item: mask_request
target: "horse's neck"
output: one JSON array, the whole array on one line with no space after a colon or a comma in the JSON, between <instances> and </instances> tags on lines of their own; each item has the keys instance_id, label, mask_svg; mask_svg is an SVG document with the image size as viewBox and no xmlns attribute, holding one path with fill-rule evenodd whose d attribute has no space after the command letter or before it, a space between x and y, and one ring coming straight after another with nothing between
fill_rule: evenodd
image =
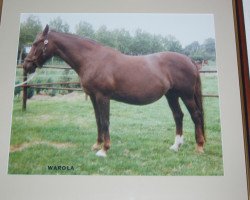
<instances>
[{"instance_id":1,"label":"horse's neck","mask_svg":"<svg viewBox=\"0 0 250 200\"><path fill-rule=\"evenodd\" d=\"M84 40L73 36L67 35L69 34L58 33L54 32L56 33L51 33L52 39L55 45L55 52L54 54L62 59L76 71L79 72L79 68L83 66L86 62L88 58L88 52L94 48L95 48L95 45L90 43L90 42Z\"/></svg>"}]
</instances>

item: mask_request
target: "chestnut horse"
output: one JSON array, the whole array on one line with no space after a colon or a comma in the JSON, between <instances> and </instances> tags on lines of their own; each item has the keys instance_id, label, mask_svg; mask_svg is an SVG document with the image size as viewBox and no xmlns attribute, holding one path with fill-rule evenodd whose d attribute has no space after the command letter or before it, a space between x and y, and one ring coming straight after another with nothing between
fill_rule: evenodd
<instances>
[{"instance_id":1,"label":"chestnut horse","mask_svg":"<svg viewBox=\"0 0 250 200\"><path fill-rule=\"evenodd\" d=\"M196 148L198 152L203 152L203 147L205 142L203 112L200 75L198 68L194 62L186 56L178 53L170 52L163 52L142 56L132 56L123 54L116 50L98 43L92 40L84 38L71 34L61 33L54 31L49 31L49 26L47 25L41 34L38 34L32 46L31 50L25 59L23 66L26 73L34 73L37 67L42 67L45 62L53 56L57 56L64 60L67 64L73 68L78 75L82 86L84 90L90 97L94 108L98 133L97 142L93 145L92 149L97 151L96 155L105 157L107 152L110 147L109 121L110 115L110 99L136 105L145 105L156 101L165 95L172 111L176 126L176 135L174 144L170 148L178 152L179 147L183 144L183 114L179 102L179 98L181 98L188 110L195 125Z\"/></svg>"}]
</instances>

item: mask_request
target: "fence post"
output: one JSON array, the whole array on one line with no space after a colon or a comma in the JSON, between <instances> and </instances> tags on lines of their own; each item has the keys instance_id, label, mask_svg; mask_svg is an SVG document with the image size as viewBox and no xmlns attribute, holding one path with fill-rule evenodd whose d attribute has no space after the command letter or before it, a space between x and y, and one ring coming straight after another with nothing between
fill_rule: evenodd
<instances>
[{"instance_id":1,"label":"fence post","mask_svg":"<svg viewBox=\"0 0 250 200\"><path fill-rule=\"evenodd\" d=\"M27 83L25 83L25 85L24 83L22 87L23 89L23 99L22 110L25 111L26 111L27 97L27 91L28 87L27 89ZM27 81L27 74L24 70L23 74L24 78L23 79L24 82Z\"/></svg>"}]
</instances>

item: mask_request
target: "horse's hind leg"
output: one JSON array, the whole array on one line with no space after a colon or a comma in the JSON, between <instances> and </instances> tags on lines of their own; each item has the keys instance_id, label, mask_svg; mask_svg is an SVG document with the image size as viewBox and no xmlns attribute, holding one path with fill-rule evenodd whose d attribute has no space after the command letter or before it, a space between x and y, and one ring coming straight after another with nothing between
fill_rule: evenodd
<instances>
[{"instance_id":1,"label":"horse's hind leg","mask_svg":"<svg viewBox=\"0 0 250 200\"><path fill-rule=\"evenodd\" d=\"M199 109L195 101L194 97L184 97L182 99L188 110L195 125L195 135L197 146L196 150L201 153L203 153L203 148L205 141L203 123L203 117L202 113Z\"/></svg>"},{"instance_id":2,"label":"horse's hind leg","mask_svg":"<svg viewBox=\"0 0 250 200\"><path fill-rule=\"evenodd\" d=\"M173 150L175 151L178 151L179 147L183 144L183 117L184 115L181 109L179 102L179 97L175 94L173 92L169 92L166 96L170 107L172 111L176 126L176 135L174 144L169 148Z\"/></svg>"}]
</instances>

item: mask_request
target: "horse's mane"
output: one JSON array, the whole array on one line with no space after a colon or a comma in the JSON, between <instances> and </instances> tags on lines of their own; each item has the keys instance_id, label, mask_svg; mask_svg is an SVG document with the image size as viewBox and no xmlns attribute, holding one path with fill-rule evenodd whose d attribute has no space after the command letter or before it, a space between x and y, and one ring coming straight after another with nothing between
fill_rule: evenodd
<instances>
[{"instance_id":1,"label":"horse's mane","mask_svg":"<svg viewBox=\"0 0 250 200\"><path fill-rule=\"evenodd\" d=\"M99 43L94 40L91 39L83 36L76 35L71 33L59 32L55 30L51 29L53 30L50 30L50 32L59 34L60 35L61 35L71 38L79 39L90 42L91 43L97 45L103 45Z\"/></svg>"},{"instance_id":2,"label":"horse's mane","mask_svg":"<svg viewBox=\"0 0 250 200\"><path fill-rule=\"evenodd\" d=\"M74 34L70 33L60 32L57 31L52 29L53 30L50 30L51 33L55 33L59 35L73 39L79 39L85 42L89 42L90 44L104 47L113 51L115 51L121 53L120 51L114 48L108 46L104 44L98 42L92 39L82 36L81 36Z\"/></svg>"}]
</instances>

